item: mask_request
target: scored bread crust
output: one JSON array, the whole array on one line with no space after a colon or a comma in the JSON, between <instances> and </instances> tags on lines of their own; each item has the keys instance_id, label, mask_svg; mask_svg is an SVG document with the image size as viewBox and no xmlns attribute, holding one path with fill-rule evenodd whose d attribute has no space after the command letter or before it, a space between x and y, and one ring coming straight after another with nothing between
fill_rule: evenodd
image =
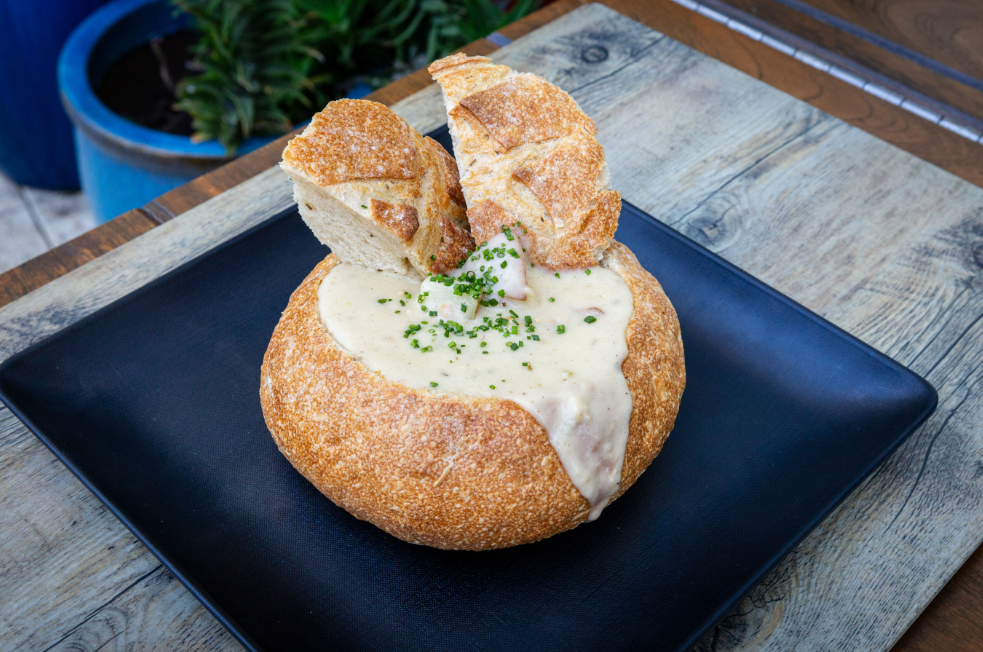
<instances>
[{"instance_id":1,"label":"scored bread crust","mask_svg":"<svg viewBox=\"0 0 983 652\"><path fill-rule=\"evenodd\" d=\"M266 423L283 455L327 497L350 513L405 541L447 549L486 550L533 542L577 526L586 519L590 507L571 482L543 429L533 416L508 399L482 398L404 387L367 368L339 346L320 320L317 292L323 278L340 262L333 253L318 265L292 295L271 340L262 365L261 400ZM621 367L632 395L633 405L621 481L616 498L629 488L657 455L673 427L685 381L683 347L676 313L655 277L644 270L627 247L613 242L600 263L621 275L632 293L635 306L626 331L628 355Z\"/></svg>"},{"instance_id":2,"label":"scored bread crust","mask_svg":"<svg viewBox=\"0 0 983 652\"><path fill-rule=\"evenodd\" d=\"M470 57L460 52L433 63L429 69L434 79L441 85L473 237L478 244L498 234L502 225L512 226L520 220L525 231L523 241L532 262L552 270L584 268L597 264L615 234L621 207L620 193L608 188L609 174L595 124L568 94L539 76L516 72L485 57Z\"/></svg>"},{"instance_id":3,"label":"scored bread crust","mask_svg":"<svg viewBox=\"0 0 983 652\"><path fill-rule=\"evenodd\" d=\"M346 262L417 277L450 271L474 247L454 159L434 139L422 136L385 105L365 100L341 100L330 103L312 118L311 124L285 147L281 166L294 183L294 195L302 217L318 238Z\"/></svg>"}]
</instances>

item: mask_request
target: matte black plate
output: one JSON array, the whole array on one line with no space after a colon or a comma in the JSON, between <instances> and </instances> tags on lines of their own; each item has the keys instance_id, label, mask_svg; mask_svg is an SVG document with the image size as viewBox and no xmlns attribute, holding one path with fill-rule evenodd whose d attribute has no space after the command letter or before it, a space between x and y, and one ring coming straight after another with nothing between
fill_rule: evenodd
<instances>
[{"instance_id":1,"label":"matte black plate","mask_svg":"<svg viewBox=\"0 0 983 652\"><path fill-rule=\"evenodd\" d=\"M0 397L38 436L245 644L255 649L492 650L686 649L935 409L934 388L914 374L626 203L617 236L663 284L680 317L689 377L675 429L662 453L634 487L595 522L536 544L490 553L447 552L403 543L334 506L302 478L278 452L264 424L259 401L259 367L269 339L290 294L326 252L293 211L274 218L14 357L0 367Z\"/></svg>"}]
</instances>

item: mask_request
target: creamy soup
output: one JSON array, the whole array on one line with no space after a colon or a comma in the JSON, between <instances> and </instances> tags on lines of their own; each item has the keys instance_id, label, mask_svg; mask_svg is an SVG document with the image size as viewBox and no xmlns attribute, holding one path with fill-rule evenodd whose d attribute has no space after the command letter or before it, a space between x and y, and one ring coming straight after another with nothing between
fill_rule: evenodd
<instances>
[{"instance_id":1,"label":"creamy soup","mask_svg":"<svg viewBox=\"0 0 983 652\"><path fill-rule=\"evenodd\" d=\"M596 519L616 491L620 482L633 402L621 368L627 354L626 329L634 308L631 292L619 274L601 267L556 273L521 262L525 268L526 300L515 300L494 292L484 296L472 319L462 300L460 317L422 301L420 282L355 265L339 264L325 277L318 290L320 318L337 343L368 368L399 384L435 392L512 400L532 415L546 430L550 442L573 483L591 506L589 520ZM492 260L496 267L507 260Z\"/></svg>"}]
</instances>

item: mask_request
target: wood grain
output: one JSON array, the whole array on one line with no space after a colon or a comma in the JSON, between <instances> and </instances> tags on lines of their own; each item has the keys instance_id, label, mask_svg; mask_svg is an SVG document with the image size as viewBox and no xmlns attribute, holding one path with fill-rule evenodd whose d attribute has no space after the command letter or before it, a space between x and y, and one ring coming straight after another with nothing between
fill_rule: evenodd
<instances>
[{"instance_id":1,"label":"wood grain","mask_svg":"<svg viewBox=\"0 0 983 652\"><path fill-rule=\"evenodd\" d=\"M166 569L158 565L93 613L45 651L54 652L136 652L144 650L194 650L203 652L242 649L227 629L192 601L187 600L187 591Z\"/></svg>"},{"instance_id":2,"label":"wood grain","mask_svg":"<svg viewBox=\"0 0 983 652\"><path fill-rule=\"evenodd\" d=\"M132 210L25 263L0 275L0 307L32 291L154 228L158 224L140 210Z\"/></svg>"},{"instance_id":3,"label":"wood grain","mask_svg":"<svg viewBox=\"0 0 983 652\"><path fill-rule=\"evenodd\" d=\"M944 64L979 80L983 80L983 12L979 3L973 0L804 0L807 4Z\"/></svg>"},{"instance_id":4,"label":"wood grain","mask_svg":"<svg viewBox=\"0 0 983 652\"><path fill-rule=\"evenodd\" d=\"M3 467L0 477L0 590L0 641L4 649L44 649L89 615L94 608L110 601L125 587L159 564L104 506L38 441L24 436L24 426L4 408L0 413L0 457Z\"/></svg>"},{"instance_id":5,"label":"wood grain","mask_svg":"<svg viewBox=\"0 0 983 652\"><path fill-rule=\"evenodd\" d=\"M926 122L899 108L878 100L844 82L744 37L723 26L667 0L606 0L606 4L684 44L735 67L911 153L978 185L983 184L983 151L941 127ZM147 213L164 221L240 183L252 173L266 169L278 161L285 138L221 167L201 179L174 190L147 207ZM145 216L136 219L143 227L132 228L134 217L128 213L127 224L101 228L89 239L99 241L99 247L84 245L76 262L64 256L71 250L42 255L11 278L0 276L0 307L99 254L119 244L116 238L121 234L135 237L156 223ZM583 0L561 0L502 30L507 37L515 38L552 18L583 4ZM425 73L419 71L371 95L373 99L386 103L395 102L427 85ZM493 51L496 47L484 39L466 47L468 51L477 54Z\"/></svg>"},{"instance_id":6,"label":"wood grain","mask_svg":"<svg viewBox=\"0 0 983 652\"><path fill-rule=\"evenodd\" d=\"M949 650L967 652L983 652L983 620L980 616L983 611L983 548L979 548L947 584L893 648L891 652L933 652L941 650Z\"/></svg>"},{"instance_id":7,"label":"wood grain","mask_svg":"<svg viewBox=\"0 0 983 652\"><path fill-rule=\"evenodd\" d=\"M983 91L931 70L898 54L857 36L846 33L820 21L796 11L776 0L722 0L728 4L830 51L848 58L864 66L947 105L954 107L972 116L983 119ZM839 0L817 1L813 4L824 10L829 9L818 5L832 4L847 5ZM978 14L976 22L983 26L983 14ZM856 11L844 12L853 15ZM920 2L926 6L932 3Z\"/></svg>"},{"instance_id":8,"label":"wood grain","mask_svg":"<svg viewBox=\"0 0 983 652\"><path fill-rule=\"evenodd\" d=\"M215 649L238 649L238 645L187 591L180 587L149 552L4 408L0 412L0 525L0 570L0 623L0 649L44 649L58 643L84 649L88 641L139 641L149 649L177 649L199 645L170 645L183 640L214 641ZM271 169L243 184L236 193L226 193L168 223L0 309L0 360L129 292L292 204L288 182L279 169ZM156 568L169 586L165 598L156 598L162 585L146 578ZM167 634L148 638L141 628L160 631L164 622L172 625Z\"/></svg>"},{"instance_id":9,"label":"wood grain","mask_svg":"<svg viewBox=\"0 0 983 652\"><path fill-rule=\"evenodd\" d=\"M499 61L544 75L566 87L595 119L611 166L613 185L628 199L874 345L926 374L940 391L940 409L930 422L858 490L701 643L701 649L886 649L983 538L983 482L975 470L983 455L978 367L983 335L983 191L792 97L595 5L565 16L493 55ZM53 562L37 566L33 547L4 550L5 564L26 569L16 610L0 600L0 619L7 623L53 602L44 628L0 631L2 647L35 647L70 641L94 648L108 640L145 641L145 647L171 648L176 640L217 649L237 649L234 641L212 637L214 622L186 591L182 593L146 551L113 558L119 576L95 577L108 564L96 553L133 539L104 509L91 544L78 549L69 519L92 499L20 425L13 422L0 447L0 476L4 496L30 507L36 499L45 509L30 510L31 529ZM278 171L271 169L0 310L0 358L59 329L238 232L289 201L289 188ZM442 109L432 88L393 106L418 129L442 122ZM43 467L67 477L57 490L36 498L35 477ZM126 617L105 617L86 629L80 614L93 614L114 603ZM589 65L581 55L585 48L605 48L608 58Z\"/></svg>"},{"instance_id":10,"label":"wood grain","mask_svg":"<svg viewBox=\"0 0 983 652\"><path fill-rule=\"evenodd\" d=\"M964 138L876 98L844 82L731 30L725 26L667 0L653 0L647 3L611 2L612 6L690 47L721 61L908 152L977 185L983 186L983 149Z\"/></svg>"}]
</instances>

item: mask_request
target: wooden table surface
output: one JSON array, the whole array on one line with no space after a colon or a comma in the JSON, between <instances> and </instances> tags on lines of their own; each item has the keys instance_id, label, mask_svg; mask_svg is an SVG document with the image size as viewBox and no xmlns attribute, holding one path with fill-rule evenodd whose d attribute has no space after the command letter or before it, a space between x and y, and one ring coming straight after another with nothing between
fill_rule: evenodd
<instances>
[{"instance_id":1,"label":"wooden table surface","mask_svg":"<svg viewBox=\"0 0 983 652\"><path fill-rule=\"evenodd\" d=\"M976 186L983 186L983 146L876 98L847 83L668 0L611 0L606 4L644 24L920 158ZM267 170L278 162L285 138L117 218L116 220L0 276L0 305L8 303ZM983 649L983 558L977 552L894 648L900 650L940 650ZM708 650L776 646L770 634L784 621L794 622L795 599L768 594L769 587L781 585L781 579L772 577L756 590L750 603L728 616L699 647ZM983 265L983 248L975 239L983 226L977 219L953 224L929 244L940 250L924 254L962 284L946 299L961 309L971 310L975 276L966 269ZM77 623L58 623L61 633L53 639L36 636L19 639L39 648L71 640L75 649L96 649L93 643L101 638L81 626L89 619L83 618ZM925 302L918 307L951 324L940 324L936 334L948 347L958 348L977 322L960 322L949 309ZM581 5L578 0L565 0L500 31L513 40ZM426 73L417 73L373 94L371 98L391 105L430 85ZM206 625L188 627L186 646L224 648L224 633ZM940 430L912 448L911 455L921 466L917 479L933 474L929 463L933 445L937 446ZM802 287L784 287L764 270L750 270L809 306L814 294ZM949 405L939 379L930 377L941 392L940 412L955 412L979 402L977 394L961 396L959 406ZM729 246L716 231L727 222L704 222L699 227L711 249ZM898 593L897 601L911 600L942 585L947 575L913 593ZM927 284L925 277L943 273L933 268L912 271L905 282ZM875 345L910 365L898 343L876 341ZM492 53L498 46L484 39L466 48L471 54ZM11 624L9 614L0 607L0 621L8 632L25 631L25 623ZM867 341L876 340L876 328L847 324L848 330L865 332ZM52 599L79 589L57 585L46 587ZM837 647L850 640L867 640L864 623L853 623L858 639L840 638ZM162 573L152 577L134 576L131 582L174 582ZM104 573L107 577L122 571L113 567L113 551L107 551ZM786 564L783 569L805 584L801 567ZM61 517L73 527L88 514L65 514ZM92 648L71 635L84 629L92 638ZM866 290L890 296L892 290L885 285ZM960 106L968 112L974 111L972 102L963 97ZM0 434L0 447L19 445ZM952 560L956 567L971 551L961 544L962 559ZM677 227L693 236L686 228L694 222L681 221ZM2 575L14 571L1 560ZM979 461L978 471L970 474L973 481L983 474ZM100 622L112 633L112 618ZM944 96L923 83L921 90ZM839 323L827 306L826 316ZM948 332L959 325L955 337ZM942 541L958 537L956 531ZM840 628L834 635L848 636ZM0 500L17 500L6 494ZM958 377L964 385L970 377Z\"/></svg>"}]
</instances>

